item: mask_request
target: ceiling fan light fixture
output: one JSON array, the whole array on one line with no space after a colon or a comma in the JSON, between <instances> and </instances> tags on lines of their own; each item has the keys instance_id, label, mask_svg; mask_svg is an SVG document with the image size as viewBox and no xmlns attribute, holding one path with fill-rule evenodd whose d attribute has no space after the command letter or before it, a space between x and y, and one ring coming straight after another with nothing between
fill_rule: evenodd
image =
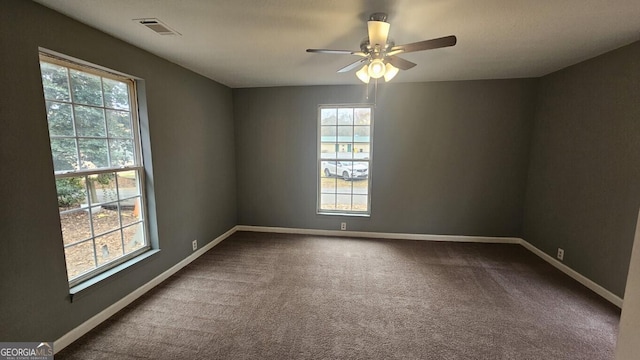
<instances>
[{"instance_id":1,"label":"ceiling fan light fixture","mask_svg":"<svg viewBox=\"0 0 640 360\"><path fill-rule=\"evenodd\" d=\"M386 22L380 21L367 21L368 28L369 42L371 47L374 48L377 44L383 49L386 45L388 36L390 28L390 24Z\"/></svg>"},{"instance_id":2,"label":"ceiling fan light fixture","mask_svg":"<svg viewBox=\"0 0 640 360\"><path fill-rule=\"evenodd\" d=\"M386 66L386 70L384 74L384 78L385 82L389 82L391 80L398 74L399 70L399 69L389 63L387 63Z\"/></svg>"},{"instance_id":3,"label":"ceiling fan light fixture","mask_svg":"<svg viewBox=\"0 0 640 360\"><path fill-rule=\"evenodd\" d=\"M368 75L372 78L376 79L380 78L384 75L386 71L386 67L382 59L375 59L373 60L372 60L368 67Z\"/></svg>"},{"instance_id":4,"label":"ceiling fan light fixture","mask_svg":"<svg viewBox=\"0 0 640 360\"><path fill-rule=\"evenodd\" d=\"M368 73L368 65L364 65L360 70L356 72L356 75L363 83L368 84L370 80L370 77Z\"/></svg>"},{"instance_id":5,"label":"ceiling fan light fixture","mask_svg":"<svg viewBox=\"0 0 640 360\"><path fill-rule=\"evenodd\" d=\"M371 14L367 23L368 35L360 42L360 51L327 49L306 49L310 53L319 53L361 56L359 60L339 69L337 73L343 73L355 70L363 64L356 74L361 81L368 84L372 78L376 80L384 77L385 82L389 82L398 75L399 70L408 70L418 65L395 55L447 47L456 45L457 39L455 35L451 35L433 39L398 45L388 37L390 28L386 13L378 12Z\"/></svg>"}]
</instances>

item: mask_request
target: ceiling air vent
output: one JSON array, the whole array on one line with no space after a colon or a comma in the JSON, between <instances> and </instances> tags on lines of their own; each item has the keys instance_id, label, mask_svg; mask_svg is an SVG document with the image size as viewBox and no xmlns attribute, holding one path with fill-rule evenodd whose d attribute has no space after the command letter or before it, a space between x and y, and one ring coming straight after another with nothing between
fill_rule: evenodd
<instances>
[{"instance_id":1,"label":"ceiling air vent","mask_svg":"<svg viewBox=\"0 0 640 360\"><path fill-rule=\"evenodd\" d=\"M152 30L160 35L182 35L176 31L172 29L161 21L155 18L145 18L143 19L133 19L133 21L137 22L142 25Z\"/></svg>"}]
</instances>

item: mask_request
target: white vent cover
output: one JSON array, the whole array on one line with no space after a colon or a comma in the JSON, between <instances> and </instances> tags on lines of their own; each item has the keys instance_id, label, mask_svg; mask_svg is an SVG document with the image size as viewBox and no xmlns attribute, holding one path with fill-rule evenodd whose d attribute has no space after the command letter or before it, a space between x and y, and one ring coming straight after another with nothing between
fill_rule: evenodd
<instances>
[{"instance_id":1,"label":"white vent cover","mask_svg":"<svg viewBox=\"0 0 640 360\"><path fill-rule=\"evenodd\" d=\"M160 35L176 35L180 36L181 34L171 28L167 25L161 21L155 18L145 18L141 19L133 19L133 21L137 22L142 25L152 30Z\"/></svg>"}]
</instances>

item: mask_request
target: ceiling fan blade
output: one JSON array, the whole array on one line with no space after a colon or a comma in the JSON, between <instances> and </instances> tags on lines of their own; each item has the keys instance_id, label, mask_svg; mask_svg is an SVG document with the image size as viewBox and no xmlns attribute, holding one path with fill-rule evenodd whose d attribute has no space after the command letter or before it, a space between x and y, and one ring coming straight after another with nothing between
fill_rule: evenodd
<instances>
[{"instance_id":1,"label":"ceiling fan blade","mask_svg":"<svg viewBox=\"0 0 640 360\"><path fill-rule=\"evenodd\" d=\"M335 54L340 55L354 55L364 57L368 55L361 51L342 50L324 49L307 49L306 52L313 53Z\"/></svg>"},{"instance_id":2,"label":"ceiling fan blade","mask_svg":"<svg viewBox=\"0 0 640 360\"><path fill-rule=\"evenodd\" d=\"M386 45L390 27L389 23L382 21L372 21L367 21L368 28L369 42L372 48L375 48L375 45L379 45L383 49Z\"/></svg>"},{"instance_id":3,"label":"ceiling fan blade","mask_svg":"<svg viewBox=\"0 0 640 360\"><path fill-rule=\"evenodd\" d=\"M350 71L357 68L363 63L368 60L365 58L363 58L342 68L337 71L338 73L342 73Z\"/></svg>"},{"instance_id":4,"label":"ceiling fan blade","mask_svg":"<svg viewBox=\"0 0 640 360\"><path fill-rule=\"evenodd\" d=\"M423 41L407 44L394 46L394 47L390 49L389 53L396 54L403 52L404 53L420 51L445 47L453 46L456 44L457 40L456 36L449 36Z\"/></svg>"},{"instance_id":5,"label":"ceiling fan blade","mask_svg":"<svg viewBox=\"0 0 640 360\"><path fill-rule=\"evenodd\" d=\"M392 65L402 70L407 70L417 65L417 64L414 63L396 56L387 56L387 61Z\"/></svg>"}]
</instances>

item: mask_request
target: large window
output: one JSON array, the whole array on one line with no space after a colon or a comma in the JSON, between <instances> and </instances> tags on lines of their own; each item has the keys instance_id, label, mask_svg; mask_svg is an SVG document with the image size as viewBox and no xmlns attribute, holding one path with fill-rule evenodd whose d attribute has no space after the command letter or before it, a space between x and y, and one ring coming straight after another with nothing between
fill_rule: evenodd
<instances>
[{"instance_id":1,"label":"large window","mask_svg":"<svg viewBox=\"0 0 640 360\"><path fill-rule=\"evenodd\" d=\"M373 109L369 106L319 106L319 115L318 168L319 172L318 199L318 213L329 214L370 215L371 157L371 145L373 118Z\"/></svg>"},{"instance_id":2,"label":"large window","mask_svg":"<svg viewBox=\"0 0 640 360\"><path fill-rule=\"evenodd\" d=\"M135 83L132 79L85 65L40 53L40 64L53 162L68 278L71 286L136 256L150 247L146 233L145 204L143 185L144 175L140 145Z\"/></svg>"}]
</instances>

